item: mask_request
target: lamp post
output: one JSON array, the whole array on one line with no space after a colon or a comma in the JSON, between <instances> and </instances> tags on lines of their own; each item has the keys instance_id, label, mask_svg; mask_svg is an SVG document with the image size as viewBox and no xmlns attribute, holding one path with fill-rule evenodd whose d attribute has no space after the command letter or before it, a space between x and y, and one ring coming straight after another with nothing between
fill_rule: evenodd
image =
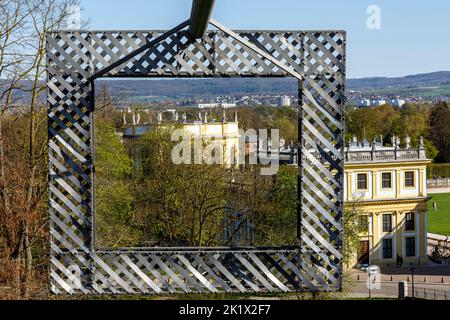
<instances>
[{"instance_id":1,"label":"lamp post","mask_svg":"<svg viewBox=\"0 0 450 320\"><path fill-rule=\"evenodd\" d=\"M415 299L415 290L414 275L415 268L413 267L409 268L410 272L411 270L412 279L411 277L412 283L412 298Z\"/></svg>"}]
</instances>

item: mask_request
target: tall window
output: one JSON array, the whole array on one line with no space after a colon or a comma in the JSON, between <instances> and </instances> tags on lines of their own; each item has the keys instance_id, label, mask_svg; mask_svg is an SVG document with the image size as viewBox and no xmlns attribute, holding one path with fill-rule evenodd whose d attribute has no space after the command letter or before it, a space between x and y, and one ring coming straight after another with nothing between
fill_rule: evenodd
<instances>
[{"instance_id":1,"label":"tall window","mask_svg":"<svg viewBox=\"0 0 450 320\"><path fill-rule=\"evenodd\" d=\"M414 172L412 171L407 171L409 172L405 172L405 187L415 187L415 185Z\"/></svg>"},{"instance_id":2,"label":"tall window","mask_svg":"<svg viewBox=\"0 0 450 320\"><path fill-rule=\"evenodd\" d=\"M388 233L392 232L392 214L383 214L382 218L383 220L383 232L387 232Z\"/></svg>"},{"instance_id":3,"label":"tall window","mask_svg":"<svg viewBox=\"0 0 450 320\"><path fill-rule=\"evenodd\" d=\"M392 239L383 239L383 258L385 259L389 259L393 257L392 248Z\"/></svg>"},{"instance_id":4,"label":"tall window","mask_svg":"<svg viewBox=\"0 0 450 320\"><path fill-rule=\"evenodd\" d=\"M367 174L358 174L357 177L357 189L360 190L367 190L368 188Z\"/></svg>"},{"instance_id":5,"label":"tall window","mask_svg":"<svg viewBox=\"0 0 450 320\"><path fill-rule=\"evenodd\" d=\"M385 189L391 189L392 187L392 173L382 173L382 188Z\"/></svg>"},{"instance_id":6,"label":"tall window","mask_svg":"<svg viewBox=\"0 0 450 320\"><path fill-rule=\"evenodd\" d=\"M415 250L415 237L407 237L406 240L406 256L409 257L413 257L416 255Z\"/></svg>"},{"instance_id":7,"label":"tall window","mask_svg":"<svg viewBox=\"0 0 450 320\"><path fill-rule=\"evenodd\" d=\"M405 225L406 231L411 231L415 230L415 223L414 212L410 212L406 214L406 223Z\"/></svg>"}]
</instances>

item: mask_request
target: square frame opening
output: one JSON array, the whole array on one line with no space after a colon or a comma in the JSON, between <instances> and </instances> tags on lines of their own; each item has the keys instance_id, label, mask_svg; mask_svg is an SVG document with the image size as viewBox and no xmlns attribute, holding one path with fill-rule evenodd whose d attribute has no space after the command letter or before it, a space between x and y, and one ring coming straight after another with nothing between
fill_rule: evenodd
<instances>
[{"instance_id":1,"label":"square frame opening","mask_svg":"<svg viewBox=\"0 0 450 320\"><path fill-rule=\"evenodd\" d=\"M176 79L154 78L147 80L120 78L101 78L96 80L93 94L102 106L107 105L113 116L102 111L94 116L95 148L101 147L104 161L100 164L98 151L94 152L93 163L95 167L93 209L95 231L94 246L96 251L135 250L161 251L171 249L214 250L219 248L255 250L263 248L280 249L296 249L300 219L297 188L299 183L296 172L298 148L298 80L293 77L261 78L192 78L185 77ZM223 148L221 170L216 167L205 172L216 173L224 178L227 186L232 183L234 188L224 187L226 191L219 195L226 204L208 202L208 206L199 205L195 208L207 207L220 209L200 224L199 219L209 214L207 209L204 213L189 212L190 207L182 204L190 194L191 203L211 192L206 190L197 192L192 190L191 184L178 183L180 176L191 178L185 171L198 172L195 168L176 169L178 165L164 165L168 178L157 182L151 175L145 174L141 162L149 153L141 154L139 146L144 139L153 139L147 135L158 128L167 129L170 133L176 129L182 129L205 142L208 138L217 139ZM108 133L116 149L119 139L126 150L121 150L116 162L128 167L124 160L131 160L129 167L132 172L119 176L106 173L114 164L114 155L109 152L103 136L101 146L97 137L102 135L97 127L99 117L103 127L108 123ZM179 226L195 226L192 230L208 228L206 245L192 244L199 236L189 236L189 232L180 231L171 220L173 211L178 211L183 219ZM293 199L288 208L280 201L267 199L276 190L275 183L280 174L289 178L290 191L288 198L283 192L283 199ZM176 200L162 203L153 196L156 186L149 188L146 182L153 181L166 190L168 179L178 186L168 191L167 198ZM269 149L268 140L272 141L274 129L279 132L280 143L277 161L271 162L273 155L264 148ZM285 212L282 219L275 219L276 209L271 210L272 216L259 209L258 202L274 205ZM287 130L285 122L261 133L269 124L267 119L273 119L277 113L281 120L289 121L294 125ZM171 229L170 240L162 231L159 238L151 227L152 223ZM110 219L113 203L119 203L116 207L129 209L112 215L116 217L128 217L124 220ZM152 98L161 97L161 101L134 104L143 100L144 95ZM121 91L128 92L129 84L135 88L137 99L132 95L123 96ZM268 168L275 165L276 171L265 176L259 165ZM205 184L214 186L215 176L206 174ZM242 186L243 178L246 184L256 184L240 189L240 196L235 196L238 185ZM170 154L165 148L164 159L171 163ZM188 147L194 155L196 143L191 142ZM213 88L214 93L205 98L208 88ZM117 199L114 195L116 189L123 198ZM235 147L239 149L230 157L230 150ZM150 169L154 161L144 161ZM122 231L129 227L129 237ZM112 137L112 126L114 126L116 137ZM114 101L116 96L120 96L118 105ZM199 179L191 179L192 183L198 184ZM250 178L253 173L262 177ZM111 100L100 100L107 95ZM180 106L180 100L189 102ZM153 215L158 218L144 220ZM202 157L199 164L206 164ZM171 176L170 172L176 172L176 177ZM174 148L179 143L172 141ZM231 176L238 181L231 182ZM190 165L194 165L193 155ZM136 204L144 210L136 209ZM150 88L155 85L155 92ZM247 104L248 100L256 102ZM259 121L254 120L256 115Z\"/></svg>"}]
</instances>

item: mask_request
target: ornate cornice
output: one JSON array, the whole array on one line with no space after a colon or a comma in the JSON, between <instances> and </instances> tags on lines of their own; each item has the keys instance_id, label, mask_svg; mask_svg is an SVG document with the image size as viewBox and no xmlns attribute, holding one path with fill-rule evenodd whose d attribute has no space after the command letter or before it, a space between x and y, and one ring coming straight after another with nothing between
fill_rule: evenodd
<instances>
[{"instance_id":1,"label":"ornate cornice","mask_svg":"<svg viewBox=\"0 0 450 320\"><path fill-rule=\"evenodd\" d=\"M355 201L346 201L345 200L344 205L348 205L357 204L364 206L372 205L377 205L398 204L407 204L422 203L426 203L432 198L430 197L416 197L414 198L407 198L385 199L374 199Z\"/></svg>"}]
</instances>

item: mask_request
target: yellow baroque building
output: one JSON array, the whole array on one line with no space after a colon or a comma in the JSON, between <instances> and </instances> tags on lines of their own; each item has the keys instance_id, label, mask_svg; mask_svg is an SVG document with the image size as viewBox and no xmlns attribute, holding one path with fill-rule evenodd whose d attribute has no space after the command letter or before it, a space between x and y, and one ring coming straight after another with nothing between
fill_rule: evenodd
<instances>
[{"instance_id":1,"label":"yellow baroque building","mask_svg":"<svg viewBox=\"0 0 450 320\"><path fill-rule=\"evenodd\" d=\"M354 139L345 150L345 164L344 191L345 207L348 209L357 207L361 214L360 219L367 227L360 237L360 249L356 256L357 264L396 265L398 257L402 257L404 265L428 264L427 251L427 205L428 199L426 185L426 165L431 162L427 158L422 138L418 148L409 148L409 139L406 139L406 148L400 148L399 138L394 138L393 147L385 147L382 143L376 142L371 144L367 142L359 143Z\"/></svg>"},{"instance_id":2,"label":"yellow baroque building","mask_svg":"<svg viewBox=\"0 0 450 320\"><path fill-rule=\"evenodd\" d=\"M237 119L233 122L228 122L228 121L204 123L200 122L188 123L182 125L184 130L189 133L193 137L200 137L206 141L211 138L213 138L213 143L217 146L222 149L222 163L227 166L236 164L239 159L240 153L240 134Z\"/></svg>"},{"instance_id":3,"label":"yellow baroque building","mask_svg":"<svg viewBox=\"0 0 450 320\"><path fill-rule=\"evenodd\" d=\"M122 140L125 139L133 140L138 138L147 132L158 128L173 129L180 128L189 136L194 139L199 139L201 142L199 146L193 145L193 149L197 147L206 155L210 155L218 151L218 162L228 167L238 163L241 153L245 151L241 140L241 134L239 130L239 125L237 113L234 114L234 120L228 120L224 112L221 121L208 121L207 112L198 114L198 120L188 123L185 114L180 120L175 110L174 119L163 122L161 112L158 113L157 119L157 123L153 124L149 123L143 124L138 124L136 120L136 114L133 112L133 123L127 124L125 111L123 112L124 122L123 121L124 131L120 136ZM203 153L199 162L204 163Z\"/></svg>"}]
</instances>

